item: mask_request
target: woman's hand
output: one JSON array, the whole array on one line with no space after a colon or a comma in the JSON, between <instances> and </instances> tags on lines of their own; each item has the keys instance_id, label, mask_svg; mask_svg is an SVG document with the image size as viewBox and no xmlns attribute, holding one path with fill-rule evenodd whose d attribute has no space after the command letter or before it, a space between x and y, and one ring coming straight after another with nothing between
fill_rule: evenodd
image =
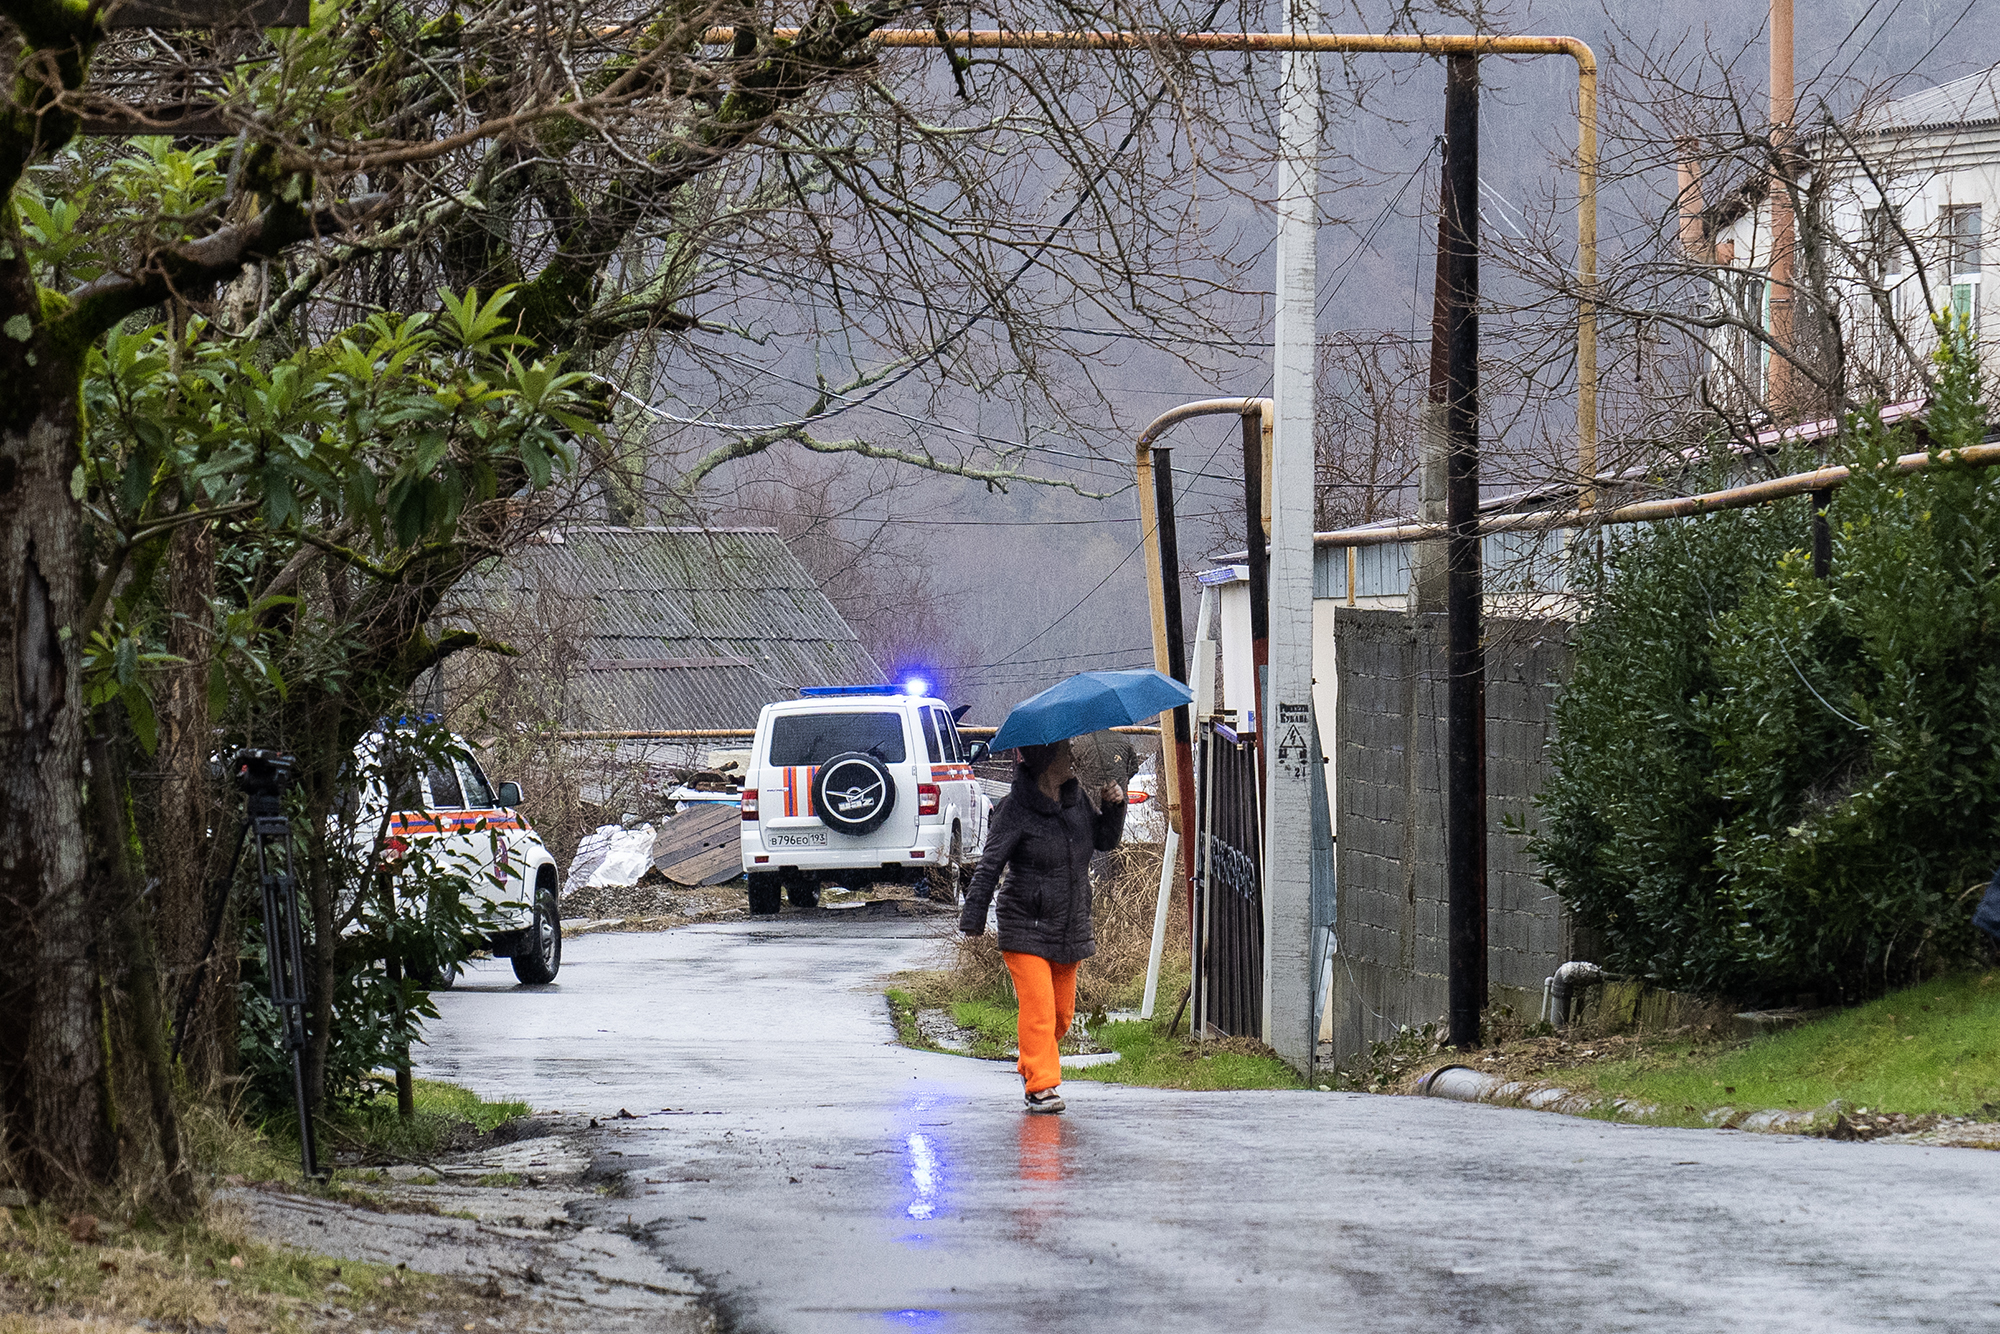
<instances>
[{"instance_id":1,"label":"woman's hand","mask_svg":"<svg viewBox=\"0 0 2000 1334\"><path fill-rule=\"evenodd\" d=\"M1123 785L1115 783L1105 783L1100 790L1100 801L1105 804L1125 804L1127 800L1127 791Z\"/></svg>"}]
</instances>

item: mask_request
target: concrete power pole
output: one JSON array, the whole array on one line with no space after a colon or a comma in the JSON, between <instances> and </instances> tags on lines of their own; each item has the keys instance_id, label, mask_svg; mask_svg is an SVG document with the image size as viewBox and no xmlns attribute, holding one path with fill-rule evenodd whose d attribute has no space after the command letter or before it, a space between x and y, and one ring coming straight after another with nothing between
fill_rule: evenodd
<instances>
[{"instance_id":1,"label":"concrete power pole","mask_svg":"<svg viewBox=\"0 0 2000 1334\"><path fill-rule=\"evenodd\" d=\"M1316 248L1316 199L1321 115L1316 54L1290 51L1281 57L1274 351L1275 431L1271 482L1272 516L1269 571L1270 649L1265 719L1260 720L1267 762L1265 862L1265 1041L1297 1069L1307 1070L1316 1052L1311 965L1311 840L1310 761L1312 646ZM1316 31L1320 14L1311 0L1294 0L1287 6L1287 29L1301 34Z\"/></svg>"},{"instance_id":2,"label":"concrete power pole","mask_svg":"<svg viewBox=\"0 0 2000 1334\"><path fill-rule=\"evenodd\" d=\"M1421 411L1419 428L1418 521L1442 526L1447 520L1446 495L1448 443L1446 415L1448 374L1446 348L1448 295L1447 219L1442 208L1442 181L1437 236L1427 398ZM1413 543L1410 610L1421 613L1443 612L1446 605L1446 542L1439 540Z\"/></svg>"}]
</instances>

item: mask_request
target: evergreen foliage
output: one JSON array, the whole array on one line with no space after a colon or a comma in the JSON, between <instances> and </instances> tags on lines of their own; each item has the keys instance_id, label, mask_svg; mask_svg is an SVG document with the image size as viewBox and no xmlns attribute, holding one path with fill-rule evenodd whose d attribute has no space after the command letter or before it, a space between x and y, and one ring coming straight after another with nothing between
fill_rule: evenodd
<instances>
[{"instance_id":1,"label":"evergreen foliage","mask_svg":"<svg viewBox=\"0 0 2000 1334\"><path fill-rule=\"evenodd\" d=\"M1855 474L1834 496L1831 577L1812 573L1809 508L1804 500L1655 526L1611 543L1576 634L1575 675L1557 709L1556 776L1540 799L1544 818L1531 846L1552 886L1607 946L1607 963L1671 986L1760 999L1804 992L1853 1000L1960 962L1976 947L1969 912L2000 855L2000 473L1937 457L1981 440L1987 417L1975 350L1965 327L1946 325L1930 422L1932 466L1905 474L1882 466L1916 445L1870 412L1852 420L1844 447Z\"/></svg>"}]
</instances>

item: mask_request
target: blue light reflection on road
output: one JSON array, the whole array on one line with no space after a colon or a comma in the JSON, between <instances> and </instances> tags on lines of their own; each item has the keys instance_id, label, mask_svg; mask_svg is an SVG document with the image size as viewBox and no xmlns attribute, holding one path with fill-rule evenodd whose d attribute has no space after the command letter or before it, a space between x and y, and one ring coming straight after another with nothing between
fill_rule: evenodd
<instances>
[{"instance_id":1,"label":"blue light reflection on road","mask_svg":"<svg viewBox=\"0 0 2000 1334\"><path fill-rule=\"evenodd\" d=\"M945 1215L950 1177L945 1136L938 1131L950 1122L937 1114L953 1102L932 1090L914 1093L902 1109L898 1133L902 1141L900 1157L907 1187L901 1216L923 1226ZM918 1230L898 1238L905 1244L928 1246L933 1239L926 1230Z\"/></svg>"},{"instance_id":2,"label":"blue light reflection on road","mask_svg":"<svg viewBox=\"0 0 2000 1334\"><path fill-rule=\"evenodd\" d=\"M934 1242L928 1225L946 1215L951 1178L944 1127L949 1126L957 1099L933 1089L913 1092L895 1118L901 1123L894 1132L901 1140L900 1165L903 1169L905 1190L898 1191L895 1198L902 1202L901 1216L918 1226L896 1238L903 1245L928 1249ZM947 1311L938 1309L913 1306L881 1311L877 1319L895 1328L938 1330L950 1327ZM927 1283L907 1293L908 1298L935 1295Z\"/></svg>"},{"instance_id":3,"label":"blue light reflection on road","mask_svg":"<svg viewBox=\"0 0 2000 1334\"><path fill-rule=\"evenodd\" d=\"M909 1176L915 1197L906 1209L906 1216L916 1220L930 1220L935 1214L941 1178L940 1163L936 1150L930 1137L920 1133L910 1133L906 1142L909 1155Z\"/></svg>"}]
</instances>

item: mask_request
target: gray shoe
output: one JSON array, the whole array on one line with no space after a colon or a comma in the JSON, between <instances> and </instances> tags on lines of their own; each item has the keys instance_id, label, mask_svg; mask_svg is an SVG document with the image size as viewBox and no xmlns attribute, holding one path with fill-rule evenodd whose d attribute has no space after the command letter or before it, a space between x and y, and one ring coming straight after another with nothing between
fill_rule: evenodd
<instances>
[{"instance_id":1,"label":"gray shoe","mask_svg":"<svg viewBox=\"0 0 2000 1334\"><path fill-rule=\"evenodd\" d=\"M1061 1096L1053 1089L1036 1093L1027 1093L1024 1098L1025 1110L1030 1113L1052 1114L1065 1111L1065 1104Z\"/></svg>"}]
</instances>

